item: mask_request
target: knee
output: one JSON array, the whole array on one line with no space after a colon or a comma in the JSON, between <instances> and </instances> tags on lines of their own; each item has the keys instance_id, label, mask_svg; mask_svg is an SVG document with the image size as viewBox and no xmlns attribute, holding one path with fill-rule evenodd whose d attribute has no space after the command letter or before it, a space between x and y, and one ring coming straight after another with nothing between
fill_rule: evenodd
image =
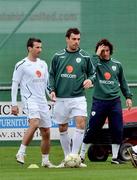
<instances>
[{"instance_id":1,"label":"knee","mask_svg":"<svg viewBox=\"0 0 137 180\"><path fill-rule=\"evenodd\" d=\"M77 116L75 119L77 129L85 129L86 123L86 117L82 116Z\"/></svg>"},{"instance_id":2,"label":"knee","mask_svg":"<svg viewBox=\"0 0 137 180\"><path fill-rule=\"evenodd\" d=\"M86 124L84 120L76 123L76 127L79 129L85 129L85 126Z\"/></svg>"},{"instance_id":3,"label":"knee","mask_svg":"<svg viewBox=\"0 0 137 180\"><path fill-rule=\"evenodd\" d=\"M43 139L50 139L50 129L48 128L40 128L41 134Z\"/></svg>"},{"instance_id":4,"label":"knee","mask_svg":"<svg viewBox=\"0 0 137 180\"><path fill-rule=\"evenodd\" d=\"M64 132L68 130L68 124L60 124L59 126L59 130L60 132Z\"/></svg>"}]
</instances>

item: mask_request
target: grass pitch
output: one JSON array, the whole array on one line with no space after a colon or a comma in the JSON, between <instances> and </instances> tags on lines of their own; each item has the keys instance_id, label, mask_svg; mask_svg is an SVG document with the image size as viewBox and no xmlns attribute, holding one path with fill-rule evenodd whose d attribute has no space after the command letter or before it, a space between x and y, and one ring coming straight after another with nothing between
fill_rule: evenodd
<instances>
[{"instance_id":1,"label":"grass pitch","mask_svg":"<svg viewBox=\"0 0 137 180\"><path fill-rule=\"evenodd\" d=\"M28 169L29 164L37 164L39 167L41 163L41 159L40 148L39 146L29 146L27 150L27 154L26 158L25 165L21 165L16 162L15 157L18 147L11 147L3 146L5 147L0 147L0 180L45 180L43 179L50 180L103 180L109 179L114 180L133 180L137 178L137 169L133 167L132 166L130 162L125 163L127 164L117 165L112 165L110 162L111 158L110 158L105 162L90 162L87 157L86 160L86 164L89 166L86 168L70 168L54 169L50 169L42 167L38 169ZM59 144L56 144L51 146L51 150L50 159L54 164L58 165L61 161L63 158L63 153Z\"/></svg>"}]
</instances>

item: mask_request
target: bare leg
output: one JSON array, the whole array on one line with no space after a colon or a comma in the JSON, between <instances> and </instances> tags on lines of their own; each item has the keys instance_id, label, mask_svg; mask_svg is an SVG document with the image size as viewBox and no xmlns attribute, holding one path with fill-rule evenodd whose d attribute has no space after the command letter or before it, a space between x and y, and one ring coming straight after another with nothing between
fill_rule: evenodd
<instances>
[{"instance_id":1,"label":"bare leg","mask_svg":"<svg viewBox=\"0 0 137 180\"><path fill-rule=\"evenodd\" d=\"M52 164L49 160L50 145L50 128L40 128L41 133L42 137L41 144L42 161L42 164L40 164L44 167L52 168L56 167L56 166Z\"/></svg>"},{"instance_id":2,"label":"bare leg","mask_svg":"<svg viewBox=\"0 0 137 180\"><path fill-rule=\"evenodd\" d=\"M37 130L39 123L39 119L30 119L29 122L29 127L26 132L23 138L22 143L22 144L27 146L27 144L28 146L31 141L36 130Z\"/></svg>"},{"instance_id":3,"label":"bare leg","mask_svg":"<svg viewBox=\"0 0 137 180\"><path fill-rule=\"evenodd\" d=\"M24 157L26 150L27 147L31 141L35 132L38 127L39 123L39 119L30 119L29 122L29 127L26 132L23 138L22 143L20 146L20 147L17 154L16 155L17 162L22 163L20 164L24 164Z\"/></svg>"},{"instance_id":4,"label":"bare leg","mask_svg":"<svg viewBox=\"0 0 137 180\"><path fill-rule=\"evenodd\" d=\"M50 128L40 128L41 133L42 137L41 144L41 150L42 154L49 154L50 148Z\"/></svg>"}]
</instances>

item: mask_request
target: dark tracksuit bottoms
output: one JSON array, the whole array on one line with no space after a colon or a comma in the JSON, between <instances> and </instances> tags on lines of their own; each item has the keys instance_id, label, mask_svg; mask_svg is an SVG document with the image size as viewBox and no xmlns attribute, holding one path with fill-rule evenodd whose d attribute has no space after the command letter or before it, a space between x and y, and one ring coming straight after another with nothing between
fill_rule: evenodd
<instances>
[{"instance_id":1,"label":"dark tracksuit bottoms","mask_svg":"<svg viewBox=\"0 0 137 180\"><path fill-rule=\"evenodd\" d=\"M88 126L86 131L85 134L83 142L87 144L89 143L95 142L96 138L96 137L100 132L106 120L107 117L108 119L108 123L111 135L112 140L112 144L121 144L123 137L123 122L122 109L120 97L117 98L112 100L101 100L93 98L93 100L90 117Z\"/></svg>"}]
</instances>

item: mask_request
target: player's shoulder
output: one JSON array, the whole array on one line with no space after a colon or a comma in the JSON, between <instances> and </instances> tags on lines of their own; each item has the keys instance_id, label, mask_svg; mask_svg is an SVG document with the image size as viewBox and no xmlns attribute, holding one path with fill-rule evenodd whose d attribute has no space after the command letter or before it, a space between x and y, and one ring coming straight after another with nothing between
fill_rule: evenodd
<instances>
[{"instance_id":1,"label":"player's shoulder","mask_svg":"<svg viewBox=\"0 0 137 180\"><path fill-rule=\"evenodd\" d=\"M61 56L65 54L66 52L66 50L64 49L62 49L58 51L55 53L55 56Z\"/></svg>"},{"instance_id":2,"label":"player's shoulder","mask_svg":"<svg viewBox=\"0 0 137 180\"><path fill-rule=\"evenodd\" d=\"M80 48L79 53L82 57L90 58L90 54L89 56L88 52L84 51L86 50L81 49Z\"/></svg>"},{"instance_id":3,"label":"player's shoulder","mask_svg":"<svg viewBox=\"0 0 137 180\"><path fill-rule=\"evenodd\" d=\"M121 67L121 62L114 58L111 58L111 60L113 63L114 64L120 65Z\"/></svg>"},{"instance_id":4,"label":"player's shoulder","mask_svg":"<svg viewBox=\"0 0 137 180\"><path fill-rule=\"evenodd\" d=\"M47 64L45 60L43 59L38 58L36 59L40 62L39 63Z\"/></svg>"},{"instance_id":5,"label":"player's shoulder","mask_svg":"<svg viewBox=\"0 0 137 180\"><path fill-rule=\"evenodd\" d=\"M27 60L27 58L25 58L17 62L15 66L17 70L19 67L22 67L26 64Z\"/></svg>"},{"instance_id":6,"label":"player's shoulder","mask_svg":"<svg viewBox=\"0 0 137 180\"><path fill-rule=\"evenodd\" d=\"M45 60L43 59L37 58L37 59L40 65L41 63L42 66L46 66L47 67L48 66Z\"/></svg>"}]
</instances>

